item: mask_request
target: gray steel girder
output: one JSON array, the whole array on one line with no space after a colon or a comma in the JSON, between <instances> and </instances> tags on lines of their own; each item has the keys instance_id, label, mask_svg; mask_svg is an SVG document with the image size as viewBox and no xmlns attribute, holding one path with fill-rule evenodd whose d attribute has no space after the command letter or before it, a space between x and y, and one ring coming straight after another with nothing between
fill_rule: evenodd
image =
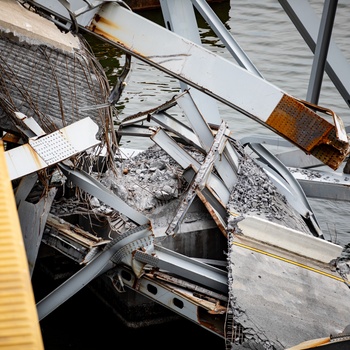
<instances>
[{"instance_id":1,"label":"gray steel girder","mask_svg":"<svg viewBox=\"0 0 350 350\"><path fill-rule=\"evenodd\" d=\"M131 242L140 242L140 246L144 246L144 239L151 236L152 232L149 225L143 225L128 231L109 243L101 253L93 260L67 280L64 282L52 292L37 303L37 308L39 319L40 320L44 318L85 286L96 277L106 272L112 268L125 257L123 256L129 254L129 252L124 250Z\"/></svg>"}]
</instances>

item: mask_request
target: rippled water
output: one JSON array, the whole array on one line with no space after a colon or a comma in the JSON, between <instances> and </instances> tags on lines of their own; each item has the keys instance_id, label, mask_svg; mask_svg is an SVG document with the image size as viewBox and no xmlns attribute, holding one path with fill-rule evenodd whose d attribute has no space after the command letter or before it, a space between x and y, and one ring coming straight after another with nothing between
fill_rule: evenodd
<instances>
[{"instance_id":1,"label":"rippled water","mask_svg":"<svg viewBox=\"0 0 350 350\"><path fill-rule=\"evenodd\" d=\"M306 98L313 57L310 50L277 1L249 1L249 9L245 0L232 0L227 24L231 32L262 74L264 78L293 96L304 99ZM349 203L320 200L310 200L317 219L327 237L344 245L350 241L349 220L350 207ZM349 62L350 56L349 33L350 25L349 21L350 5L349 1L339 1L335 21L332 37ZM350 125L349 108L325 73L319 101L319 105L332 109L344 120L345 125ZM264 133L259 126L251 128L244 126L246 122L241 118L238 122L228 114L228 120L238 129L243 124L243 132ZM321 16L324 1L309 1L317 13Z\"/></svg>"}]
</instances>

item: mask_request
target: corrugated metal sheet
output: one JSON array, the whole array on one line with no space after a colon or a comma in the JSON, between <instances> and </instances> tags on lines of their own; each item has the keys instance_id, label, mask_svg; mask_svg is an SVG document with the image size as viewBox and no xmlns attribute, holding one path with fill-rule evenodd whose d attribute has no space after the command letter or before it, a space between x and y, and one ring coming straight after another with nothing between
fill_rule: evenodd
<instances>
[{"instance_id":1,"label":"corrugated metal sheet","mask_svg":"<svg viewBox=\"0 0 350 350\"><path fill-rule=\"evenodd\" d=\"M12 185L8 175L4 153L3 144L1 141L0 148L0 258L0 349L19 349L24 350L28 349L39 350L44 349L40 329L27 261L22 235L13 193Z\"/></svg>"}]
</instances>

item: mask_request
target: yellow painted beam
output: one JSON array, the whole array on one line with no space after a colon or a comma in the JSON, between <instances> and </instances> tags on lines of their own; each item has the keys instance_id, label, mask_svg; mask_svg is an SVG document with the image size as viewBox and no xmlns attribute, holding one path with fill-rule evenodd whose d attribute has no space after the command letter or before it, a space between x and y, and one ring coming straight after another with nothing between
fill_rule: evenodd
<instances>
[{"instance_id":1,"label":"yellow painted beam","mask_svg":"<svg viewBox=\"0 0 350 350\"><path fill-rule=\"evenodd\" d=\"M329 344L330 340L330 337L324 337L326 338L322 338L306 341L301 343L297 345L287 349L285 350L300 350L313 349L317 347L322 346L326 344Z\"/></svg>"},{"instance_id":2,"label":"yellow painted beam","mask_svg":"<svg viewBox=\"0 0 350 350\"><path fill-rule=\"evenodd\" d=\"M39 350L44 349L32 286L22 234L13 192L11 181L9 177L4 151L3 143L0 139L0 349L23 350Z\"/></svg>"}]
</instances>

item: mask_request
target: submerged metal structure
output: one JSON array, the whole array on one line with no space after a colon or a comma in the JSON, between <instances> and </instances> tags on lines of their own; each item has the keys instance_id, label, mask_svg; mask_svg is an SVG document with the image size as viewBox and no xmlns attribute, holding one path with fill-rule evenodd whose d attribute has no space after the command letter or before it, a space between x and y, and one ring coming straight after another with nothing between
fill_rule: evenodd
<instances>
[{"instance_id":1,"label":"submerged metal structure","mask_svg":"<svg viewBox=\"0 0 350 350\"><path fill-rule=\"evenodd\" d=\"M309 188L317 186L319 197L337 199L340 193L348 200L346 178L326 182L333 190L322 191L323 181L299 178L297 172L321 162L334 170L346 164L349 151L349 139L341 119L331 110L317 106L317 81L325 70L329 72L343 97L347 98L349 87L330 58L341 55L330 43L329 32L337 3L326 1L322 21L304 19L299 13L311 13L307 3L289 0L280 2L315 52L314 68L307 102L297 99L265 80L204 0L160 0L166 29L136 14L121 1L23 1L14 4L25 23L34 23L37 19L57 26L57 38L73 32L72 41L87 32L123 50L127 57L125 70L111 92L96 61L80 47L62 48L53 64L47 38L29 42L31 51L42 54L52 73L40 75L41 83L27 85L26 74L17 74L16 62L2 50L1 123L7 148L5 154L15 196L31 273L40 257L39 249L49 249L49 256L66 256L73 264L61 285L36 304L40 321L91 281L98 281L106 292L103 296L112 305L128 304L128 293L133 292L159 304L225 339L227 349L285 349L311 339L311 345L342 343L348 321L346 308L349 291L346 248L326 241L308 202ZM112 108L122 91L132 56L180 80L181 92L155 109L143 111L122 121L116 135L113 129ZM221 118L215 100L225 104L273 131L305 154L299 164L287 164L273 155L257 140L237 140ZM202 47L196 23L194 8L202 15L236 60L236 65ZM148 135L155 145L131 157L118 146L117 136ZM88 77L77 84L70 80L70 74L62 78L57 73L69 72L72 62L80 67L75 71ZM175 105L181 109L189 123L183 124L170 114ZM19 35L1 36L12 47L18 45L19 37L29 35L25 31ZM46 93L39 88L49 80L56 87ZM60 89L60 79L68 81L68 93ZM67 63L56 73L62 54ZM13 2L2 0L6 9L14 6ZM44 69L34 66L33 75ZM348 65L344 63L342 70L350 72ZM155 34L160 45L153 45ZM254 157L248 155L247 148L253 151ZM319 33L316 41L315 27Z\"/></svg>"}]
</instances>

